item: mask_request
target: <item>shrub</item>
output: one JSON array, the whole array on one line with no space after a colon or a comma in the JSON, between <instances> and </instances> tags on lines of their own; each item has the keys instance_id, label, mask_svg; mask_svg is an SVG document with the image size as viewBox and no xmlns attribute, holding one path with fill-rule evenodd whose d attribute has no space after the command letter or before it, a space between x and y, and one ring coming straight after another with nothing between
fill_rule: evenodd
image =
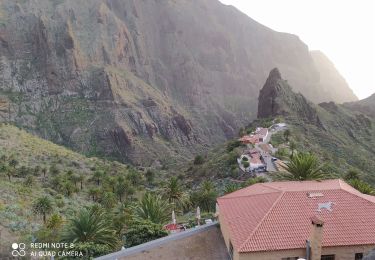
<instances>
[{"instance_id":1,"label":"shrub","mask_svg":"<svg viewBox=\"0 0 375 260\"><path fill-rule=\"evenodd\" d=\"M249 162L245 161L243 162L242 163L245 168L248 168L250 166Z\"/></svg>"},{"instance_id":2,"label":"shrub","mask_svg":"<svg viewBox=\"0 0 375 260\"><path fill-rule=\"evenodd\" d=\"M248 161L248 158L247 157L243 157L242 160L243 161Z\"/></svg>"},{"instance_id":3,"label":"shrub","mask_svg":"<svg viewBox=\"0 0 375 260\"><path fill-rule=\"evenodd\" d=\"M201 155L197 155L194 160L194 165L199 165L204 163L204 157Z\"/></svg>"},{"instance_id":4,"label":"shrub","mask_svg":"<svg viewBox=\"0 0 375 260\"><path fill-rule=\"evenodd\" d=\"M163 229L162 225L158 224L156 224L148 220L137 220L130 224L129 227L125 233L125 245L126 247L130 247L145 243L146 242L160 238L168 235L167 231Z\"/></svg>"},{"instance_id":5,"label":"shrub","mask_svg":"<svg viewBox=\"0 0 375 260\"><path fill-rule=\"evenodd\" d=\"M240 146L241 144L241 142L237 140L233 140L233 141L228 142L227 147L227 151L230 152L234 150L235 148Z\"/></svg>"}]
</instances>

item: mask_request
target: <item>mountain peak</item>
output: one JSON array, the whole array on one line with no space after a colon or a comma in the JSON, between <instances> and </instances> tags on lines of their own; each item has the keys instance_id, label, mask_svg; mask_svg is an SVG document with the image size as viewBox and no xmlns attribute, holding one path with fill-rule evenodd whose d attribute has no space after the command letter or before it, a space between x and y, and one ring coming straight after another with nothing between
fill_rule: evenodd
<instances>
[{"instance_id":1,"label":"mountain peak","mask_svg":"<svg viewBox=\"0 0 375 260\"><path fill-rule=\"evenodd\" d=\"M272 69L269 74L269 77L267 78L276 79L282 79L281 76L281 74L278 68L277 67L273 69Z\"/></svg>"},{"instance_id":2,"label":"mountain peak","mask_svg":"<svg viewBox=\"0 0 375 260\"><path fill-rule=\"evenodd\" d=\"M316 107L313 103L306 99L302 94L294 92L286 80L282 79L281 74L277 68L271 69L271 71L263 87L260 91L258 99L258 118L262 118L275 117L280 115L283 116L289 116L296 117L301 120L309 121L311 123L315 123L321 127L321 124L317 114Z\"/></svg>"}]
</instances>

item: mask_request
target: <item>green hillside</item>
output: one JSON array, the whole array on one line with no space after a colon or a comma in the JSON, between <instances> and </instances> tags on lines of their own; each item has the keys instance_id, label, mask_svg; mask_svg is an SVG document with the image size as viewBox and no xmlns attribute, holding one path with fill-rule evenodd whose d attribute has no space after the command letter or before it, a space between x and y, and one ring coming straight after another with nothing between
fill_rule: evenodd
<instances>
[{"instance_id":1,"label":"green hillside","mask_svg":"<svg viewBox=\"0 0 375 260\"><path fill-rule=\"evenodd\" d=\"M51 200L52 209L47 216L47 220L50 221L50 217L54 216L61 220L61 225L78 211L97 202L103 206L105 194L110 190L114 192L115 199L114 206L120 193L115 191L114 186L122 177L126 182L127 188L123 195L125 197L129 191L129 196L136 198L138 193L142 193L143 187L141 183L143 175L131 167L120 163L107 161L96 158L89 158L57 145L34 136L14 126L0 123L0 227L2 231L2 245L6 246L13 241L30 241L36 238L41 240L50 238L45 229L42 216L36 213L33 205L37 199L46 196ZM0 252L8 252L4 248L0 248Z\"/></svg>"}]
</instances>

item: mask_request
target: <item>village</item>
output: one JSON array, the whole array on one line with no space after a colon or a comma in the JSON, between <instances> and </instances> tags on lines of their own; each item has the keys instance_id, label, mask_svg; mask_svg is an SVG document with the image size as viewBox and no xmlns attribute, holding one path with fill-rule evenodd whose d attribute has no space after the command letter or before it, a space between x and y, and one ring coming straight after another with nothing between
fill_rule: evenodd
<instances>
[{"instance_id":1,"label":"village","mask_svg":"<svg viewBox=\"0 0 375 260\"><path fill-rule=\"evenodd\" d=\"M246 147L241 156L237 160L239 167L243 172L248 174L253 177L258 177L262 176L268 179L271 179L270 173L279 171L283 170L283 165L285 165L283 161L275 157L274 156L277 151L277 149L270 144L270 140L272 135L278 132L287 130L287 126L286 123L277 123L268 128L262 127L257 127L254 131L249 134L243 136L238 140Z\"/></svg>"}]
</instances>

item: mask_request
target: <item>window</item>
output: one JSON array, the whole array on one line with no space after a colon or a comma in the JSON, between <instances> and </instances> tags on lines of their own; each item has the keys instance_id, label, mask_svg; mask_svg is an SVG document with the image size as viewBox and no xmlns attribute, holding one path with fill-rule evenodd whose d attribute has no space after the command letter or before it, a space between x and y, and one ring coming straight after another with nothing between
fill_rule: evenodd
<instances>
[{"instance_id":1,"label":"window","mask_svg":"<svg viewBox=\"0 0 375 260\"><path fill-rule=\"evenodd\" d=\"M321 260L335 260L335 255L322 255L321 258Z\"/></svg>"},{"instance_id":2,"label":"window","mask_svg":"<svg viewBox=\"0 0 375 260\"><path fill-rule=\"evenodd\" d=\"M233 259L233 246L230 240L229 243L229 251L230 259Z\"/></svg>"},{"instance_id":3,"label":"window","mask_svg":"<svg viewBox=\"0 0 375 260\"><path fill-rule=\"evenodd\" d=\"M362 260L363 256L363 253L356 253L355 256L355 260Z\"/></svg>"}]
</instances>

